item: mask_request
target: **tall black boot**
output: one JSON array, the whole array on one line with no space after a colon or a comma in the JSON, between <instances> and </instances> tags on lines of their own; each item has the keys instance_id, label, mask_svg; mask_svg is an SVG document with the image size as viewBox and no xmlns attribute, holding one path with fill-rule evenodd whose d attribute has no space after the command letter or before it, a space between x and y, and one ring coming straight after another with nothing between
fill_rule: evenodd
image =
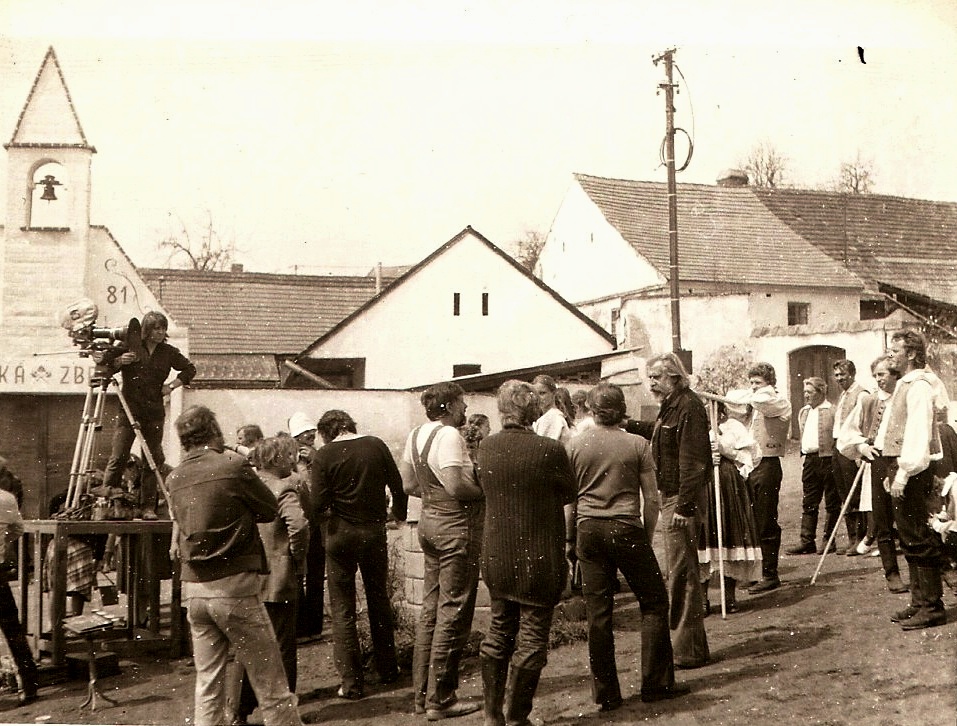
<instances>
[{"instance_id":1,"label":"tall black boot","mask_svg":"<svg viewBox=\"0 0 957 726\"><path fill-rule=\"evenodd\" d=\"M503 710L508 669L508 661L481 655L481 668L483 685L484 705L484 726L505 726L506 722Z\"/></svg>"},{"instance_id":2,"label":"tall black boot","mask_svg":"<svg viewBox=\"0 0 957 726\"><path fill-rule=\"evenodd\" d=\"M724 576L725 606L726 612L731 613L737 612L736 595L736 580L730 577Z\"/></svg>"},{"instance_id":3,"label":"tall black boot","mask_svg":"<svg viewBox=\"0 0 957 726\"><path fill-rule=\"evenodd\" d=\"M533 700L540 677L541 671L536 669L513 668L509 670L508 686L505 709L506 722L508 726L532 726L528 717L532 710Z\"/></svg>"},{"instance_id":4,"label":"tall black boot","mask_svg":"<svg viewBox=\"0 0 957 726\"><path fill-rule=\"evenodd\" d=\"M945 624L947 619L942 600L943 589L939 566L918 566L918 576L920 585L921 603L919 611L912 617L903 621L901 625L903 630L914 630L937 626Z\"/></svg>"},{"instance_id":5,"label":"tall black boot","mask_svg":"<svg viewBox=\"0 0 957 726\"><path fill-rule=\"evenodd\" d=\"M751 594L757 594L777 589L780 585L780 581L778 575L778 556L780 543L778 539L774 541L768 540L762 542L762 580L747 590Z\"/></svg>"},{"instance_id":6,"label":"tall black boot","mask_svg":"<svg viewBox=\"0 0 957 726\"><path fill-rule=\"evenodd\" d=\"M804 512L802 515L800 531L800 540L799 544L786 550L787 554L793 555L814 554L816 550L815 545L816 531L818 520L818 514L816 510L815 512Z\"/></svg>"},{"instance_id":7,"label":"tall black boot","mask_svg":"<svg viewBox=\"0 0 957 726\"><path fill-rule=\"evenodd\" d=\"M858 523L859 513L855 512L850 512L845 515L845 523L847 531L848 541L848 545L845 554L848 556L854 556L859 554L856 549L860 541L858 532L859 528Z\"/></svg>"},{"instance_id":8,"label":"tall black boot","mask_svg":"<svg viewBox=\"0 0 957 726\"><path fill-rule=\"evenodd\" d=\"M914 563L908 562L909 578L909 587L911 595L911 602L907 607L891 615L891 622L903 622L913 617L919 612L922 601L921 587L918 568Z\"/></svg>"}]
</instances>

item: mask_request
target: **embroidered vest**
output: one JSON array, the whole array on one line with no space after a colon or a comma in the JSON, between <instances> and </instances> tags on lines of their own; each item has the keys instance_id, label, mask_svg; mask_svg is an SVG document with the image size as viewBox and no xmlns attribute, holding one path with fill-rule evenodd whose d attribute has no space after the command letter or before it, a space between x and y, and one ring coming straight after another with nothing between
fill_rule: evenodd
<instances>
[{"instance_id":1,"label":"embroidered vest","mask_svg":"<svg viewBox=\"0 0 957 726\"><path fill-rule=\"evenodd\" d=\"M851 413L858 400L861 395L867 395L867 391L855 381L848 389L841 394L834 417L838 426L841 426Z\"/></svg>"},{"instance_id":2,"label":"embroidered vest","mask_svg":"<svg viewBox=\"0 0 957 726\"><path fill-rule=\"evenodd\" d=\"M903 437L907 422L907 415L906 397L910 387L919 382L933 387L930 381L922 376L918 376L914 380L906 382L902 381L898 382L893 396L890 400L887 428L884 443L883 456L896 457L900 455L903 441ZM941 445L938 427L937 414L932 407L930 413L931 419L930 424L931 438L929 450L932 457L941 453Z\"/></svg>"},{"instance_id":3,"label":"embroidered vest","mask_svg":"<svg viewBox=\"0 0 957 726\"><path fill-rule=\"evenodd\" d=\"M753 437L760 446L763 458L780 457L785 456L785 449L789 428L789 421L778 418L767 418L762 414L755 410L751 421L750 430Z\"/></svg>"},{"instance_id":4,"label":"embroidered vest","mask_svg":"<svg viewBox=\"0 0 957 726\"><path fill-rule=\"evenodd\" d=\"M834 407L830 406L826 408L819 406L817 410L818 414L818 455L822 457L829 457L833 455L834 447L833 429L834 423ZM799 413L799 425L803 437L806 421L810 410L810 406L805 405Z\"/></svg>"},{"instance_id":5,"label":"embroidered vest","mask_svg":"<svg viewBox=\"0 0 957 726\"><path fill-rule=\"evenodd\" d=\"M867 396L862 403L862 413L861 430L869 444L873 444L875 439L886 408L887 400L881 399L877 393Z\"/></svg>"}]
</instances>

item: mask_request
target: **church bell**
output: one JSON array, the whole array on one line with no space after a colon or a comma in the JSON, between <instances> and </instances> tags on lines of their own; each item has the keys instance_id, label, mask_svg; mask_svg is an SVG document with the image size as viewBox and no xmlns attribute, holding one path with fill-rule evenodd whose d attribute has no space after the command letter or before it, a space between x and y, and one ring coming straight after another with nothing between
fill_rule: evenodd
<instances>
[{"instance_id":1,"label":"church bell","mask_svg":"<svg viewBox=\"0 0 957 726\"><path fill-rule=\"evenodd\" d=\"M48 201L55 201L59 198L56 198L54 186L62 184L57 181L53 175L46 175L42 181L36 183L38 185L43 185L44 189L40 199Z\"/></svg>"}]
</instances>

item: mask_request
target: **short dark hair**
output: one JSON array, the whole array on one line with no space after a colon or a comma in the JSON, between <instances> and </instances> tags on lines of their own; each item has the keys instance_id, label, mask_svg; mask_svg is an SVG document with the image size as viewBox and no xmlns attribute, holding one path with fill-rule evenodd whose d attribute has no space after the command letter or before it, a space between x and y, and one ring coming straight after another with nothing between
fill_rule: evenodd
<instances>
[{"instance_id":1,"label":"short dark hair","mask_svg":"<svg viewBox=\"0 0 957 726\"><path fill-rule=\"evenodd\" d=\"M833 363L832 369L836 372L839 371L854 378L856 375L856 367L854 363L847 359L842 359Z\"/></svg>"},{"instance_id":2,"label":"short dark hair","mask_svg":"<svg viewBox=\"0 0 957 726\"><path fill-rule=\"evenodd\" d=\"M774 368L770 363L764 362L758 362L749 369L747 374L748 378L753 377L760 377L771 386L776 386L776 373Z\"/></svg>"},{"instance_id":3,"label":"short dark hair","mask_svg":"<svg viewBox=\"0 0 957 726\"><path fill-rule=\"evenodd\" d=\"M248 424L239 428L237 432L237 437L245 444L246 442L255 443L263 440L264 436L263 432L260 426L256 424Z\"/></svg>"},{"instance_id":4,"label":"short dark hair","mask_svg":"<svg viewBox=\"0 0 957 726\"><path fill-rule=\"evenodd\" d=\"M431 386L422 393L420 399L429 420L434 421L439 419L448 414L448 406L456 400L464 396L464 390L459 384L452 382L443 382Z\"/></svg>"},{"instance_id":5,"label":"short dark hair","mask_svg":"<svg viewBox=\"0 0 957 726\"><path fill-rule=\"evenodd\" d=\"M895 332L891 337L891 341L901 341L907 353L914 352L914 365L918 368L922 368L926 366L926 341L923 335L917 331L908 329Z\"/></svg>"},{"instance_id":6,"label":"short dark hair","mask_svg":"<svg viewBox=\"0 0 957 726\"><path fill-rule=\"evenodd\" d=\"M357 433L356 423L348 413L342 410L330 410L323 413L317 424L317 429L324 442L328 443L332 441L343 432Z\"/></svg>"},{"instance_id":7,"label":"short dark hair","mask_svg":"<svg viewBox=\"0 0 957 726\"><path fill-rule=\"evenodd\" d=\"M182 447L187 450L214 443L222 444L222 432L214 413L207 406L195 405L186 409L176 420L175 425Z\"/></svg>"},{"instance_id":8,"label":"short dark hair","mask_svg":"<svg viewBox=\"0 0 957 726\"><path fill-rule=\"evenodd\" d=\"M546 374L539 374L532 380L532 385L544 385L550 392L554 393L557 389L557 384L554 378Z\"/></svg>"},{"instance_id":9,"label":"short dark hair","mask_svg":"<svg viewBox=\"0 0 957 726\"><path fill-rule=\"evenodd\" d=\"M623 391L618 385L602 382L588 391L587 398L588 407L591 411L596 423L607 426L613 426L618 424L626 417L626 404Z\"/></svg>"}]
</instances>

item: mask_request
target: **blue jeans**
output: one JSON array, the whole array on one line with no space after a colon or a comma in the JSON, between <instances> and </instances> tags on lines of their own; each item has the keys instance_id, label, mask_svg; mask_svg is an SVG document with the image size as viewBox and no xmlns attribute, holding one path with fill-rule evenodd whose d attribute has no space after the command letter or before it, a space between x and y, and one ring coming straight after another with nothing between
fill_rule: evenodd
<instances>
[{"instance_id":1,"label":"blue jeans","mask_svg":"<svg viewBox=\"0 0 957 726\"><path fill-rule=\"evenodd\" d=\"M357 570L361 573L365 594L377 672L383 682L394 681L398 674L397 656L394 635L393 612L387 588L388 576L388 560L387 537L384 524L356 525L334 515L323 525L326 549L326 573L329 590L335 665L340 677L343 692L348 695L361 696L364 688L360 646L357 633L356 576Z\"/></svg>"},{"instance_id":2,"label":"blue jeans","mask_svg":"<svg viewBox=\"0 0 957 726\"><path fill-rule=\"evenodd\" d=\"M705 664L710 657L703 619L704 597L700 581L697 548L697 517L689 518L686 526L679 528L674 527L673 520L678 497L661 494L660 519L665 549L668 595L670 603L670 624L675 665L694 667Z\"/></svg>"},{"instance_id":3,"label":"blue jeans","mask_svg":"<svg viewBox=\"0 0 957 726\"><path fill-rule=\"evenodd\" d=\"M595 703L614 703L622 699L617 672L613 628L614 582L620 569L638 600L642 616L641 635L641 687L643 692L652 693L673 687L675 683L672 650L668 627L668 594L653 550L644 528L611 519L584 518L578 521L576 547L583 580L582 591L585 598L588 623L588 639L589 659L593 680L592 692Z\"/></svg>"},{"instance_id":4,"label":"blue jeans","mask_svg":"<svg viewBox=\"0 0 957 726\"><path fill-rule=\"evenodd\" d=\"M469 636L474 612L479 574L484 511L482 507L474 507L471 512L436 512L429 508L423 509L418 526L419 542L424 555L424 584L423 601L417 626L413 657L413 690L416 704L441 710L455 701L459 678L459 664Z\"/></svg>"},{"instance_id":5,"label":"blue jeans","mask_svg":"<svg viewBox=\"0 0 957 726\"><path fill-rule=\"evenodd\" d=\"M267 613L258 596L243 597L189 598L186 615L191 627L196 675L194 703L194 726L218 726L224 722L226 701L225 679L229 650L232 645L237 660L245 669L258 699L265 726L300 726L296 696L290 692L278 644Z\"/></svg>"}]
</instances>

